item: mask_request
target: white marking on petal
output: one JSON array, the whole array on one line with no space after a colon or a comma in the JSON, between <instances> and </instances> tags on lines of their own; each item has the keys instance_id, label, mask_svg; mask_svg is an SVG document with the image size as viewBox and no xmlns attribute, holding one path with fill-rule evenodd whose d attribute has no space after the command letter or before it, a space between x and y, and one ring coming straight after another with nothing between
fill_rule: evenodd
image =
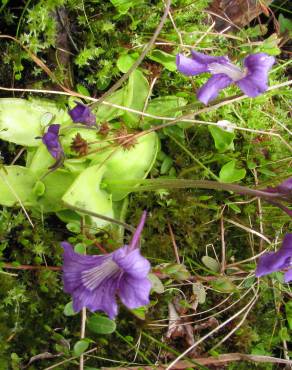
<instances>
[{"instance_id":1,"label":"white marking on petal","mask_svg":"<svg viewBox=\"0 0 292 370\"><path fill-rule=\"evenodd\" d=\"M218 63L214 62L216 63L211 63L208 65L209 71L213 74L224 74L231 78L234 81L238 81L245 77L247 73L243 71L239 68L231 63L225 64Z\"/></svg>"},{"instance_id":2,"label":"white marking on petal","mask_svg":"<svg viewBox=\"0 0 292 370\"><path fill-rule=\"evenodd\" d=\"M85 287L90 290L94 290L95 289L99 286L106 280L114 276L120 269L118 265L111 259L108 259L102 264L98 266L92 268L88 270L82 272L81 277L82 282Z\"/></svg>"}]
</instances>

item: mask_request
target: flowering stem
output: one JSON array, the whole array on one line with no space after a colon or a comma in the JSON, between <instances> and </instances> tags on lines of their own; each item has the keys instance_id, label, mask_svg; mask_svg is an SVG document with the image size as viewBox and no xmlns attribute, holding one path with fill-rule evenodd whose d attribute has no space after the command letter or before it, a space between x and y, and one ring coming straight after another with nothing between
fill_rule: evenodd
<instances>
[{"instance_id":1,"label":"flowering stem","mask_svg":"<svg viewBox=\"0 0 292 370\"><path fill-rule=\"evenodd\" d=\"M107 181L106 184L115 185L124 190L126 189L134 192L155 190L163 188L173 189L178 188L197 188L219 190L231 191L240 194L247 195L264 198L272 201L272 200L281 198L283 195L279 193L272 193L261 190L258 190L235 184L225 183L216 181L206 180L198 180L176 179L148 179L146 180L130 180L120 181L122 180L114 181ZM141 185L138 188L137 185Z\"/></svg>"},{"instance_id":2,"label":"flowering stem","mask_svg":"<svg viewBox=\"0 0 292 370\"><path fill-rule=\"evenodd\" d=\"M104 182L105 187L110 184L112 188L116 185L120 189L126 190L131 192L135 192L157 190L163 188L171 189L188 188L198 188L207 189L228 191L243 195L246 195L261 198L270 203L280 208L292 218L292 210L282 204L281 201L288 201L287 197L280 193L254 189L235 184L225 183L216 181L204 180L169 179L143 179L141 180L115 180Z\"/></svg>"},{"instance_id":3,"label":"flowering stem","mask_svg":"<svg viewBox=\"0 0 292 370\"><path fill-rule=\"evenodd\" d=\"M207 167L201 162L183 145L172 135L171 136L168 132L168 135L171 139L172 140L183 150L192 158L192 160L205 170L212 178L218 181L219 181L219 178Z\"/></svg>"},{"instance_id":4,"label":"flowering stem","mask_svg":"<svg viewBox=\"0 0 292 370\"><path fill-rule=\"evenodd\" d=\"M4 265L0 267L7 269L24 270L46 270L57 271L61 271L62 268L59 266L51 266L33 265L14 265L11 263L4 263Z\"/></svg>"}]
</instances>

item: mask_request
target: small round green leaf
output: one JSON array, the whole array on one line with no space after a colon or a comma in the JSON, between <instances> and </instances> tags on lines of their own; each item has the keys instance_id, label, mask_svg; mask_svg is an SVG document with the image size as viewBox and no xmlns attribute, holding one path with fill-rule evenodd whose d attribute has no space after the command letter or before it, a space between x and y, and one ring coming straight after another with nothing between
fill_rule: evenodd
<instances>
[{"instance_id":1,"label":"small round green leaf","mask_svg":"<svg viewBox=\"0 0 292 370\"><path fill-rule=\"evenodd\" d=\"M131 309L131 311L137 318L141 320L145 320L146 318L147 307L145 306L141 306L143 307L134 308L136 309Z\"/></svg>"},{"instance_id":2,"label":"small round green leaf","mask_svg":"<svg viewBox=\"0 0 292 370\"><path fill-rule=\"evenodd\" d=\"M79 356L83 354L87 349L89 345L89 343L88 341L83 339L75 343L73 351L75 356Z\"/></svg>"},{"instance_id":3,"label":"small round green leaf","mask_svg":"<svg viewBox=\"0 0 292 370\"><path fill-rule=\"evenodd\" d=\"M204 287L201 283L197 282L199 283L193 283L192 287L193 289L193 293L197 296L198 302L199 303L201 304L205 303L206 299L206 292Z\"/></svg>"},{"instance_id":4,"label":"small round green leaf","mask_svg":"<svg viewBox=\"0 0 292 370\"><path fill-rule=\"evenodd\" d=\"M99 314L93 314L89 319L87 323L88 328L93 332L97 334L109 334L113 333L116 329L116 325L115 321L111 320L108 318Z\"/></svg>"},{"instance_id":5,"label":"small round green leaf","mask_svg":"<svg viewBox=\"0 0 292 370\"><path fill-rule=\"evenodd\" d=\"M66 228L73 233L77 233L76 234L80 233L80 225L76 223L72 222L68 222L70 223L66 224Z\"/></svg>"},{"instance_id":6,"label":"small round green leaf","mask_svg":"<svg viewBox=\"0 0 292 370\"><path fill-rule=\"evenodd\" d=\"M212 287L216 290L223 293L230 293L236 291L237 287L236 286L229 278L225 277L221 278L218 278L218 279L211 282Z\"/></svg>"},{"instance_id":7,"label":"small round green leaf","mask_svg":"<svg viewBox=\"0 0 292 370\"><path fill-rule=\"evenodd\" d=\"M77 314L74 310L73 307L73 302L71 301L67 303L64 308L63 312L65 316L73 316Z\"/></svg>"},{"instance_id":8,"label":"small round green leaf","mask_svg":"<svg viewBox=\"0 0 292 370\"><path fill-rule=\"evenodd\" d=\"M236 182L241 180L245 177L246 173L246 169L237 169L236 166L236 160L232 160L224 165L221 169L220 173L219 174L220 181L228 183Z\"/></svg>"},{"instance_id":9,"label":"small round green leaf","mask_svg":"<svg viewBox=\"0 0 292 370\"><path fill-rule=\"evenodd\" d=\"M75 245L74 250L76 253L81 254L85 254L86 250L86 248L84 244L80 243L79 243Z\"/></svg>"},{"instance_id":10,"label":"small round green leaf","mask_svg":"<svg viewBox=\"0 0 292 370\"><path fill-rule=\"evenodd\" d=\"M164 287L161 281L155 274L151 273L149 275L148 273L148 278L150 281L152 285L152 290L157 293L160 294L162 294L164 291Z\"/></svg>"},{"instance_id":11,"label":"small round green leaf","mask_svg":"<svg viewBox=\"0 0 292 370\"><path fill-rule=\"evenodd\" d=\"M210 270L215 272L219 272L220 268L220 264L214 258L207 256L203 256L202 259L203 264Z\"/></svg>"}]
</instances>

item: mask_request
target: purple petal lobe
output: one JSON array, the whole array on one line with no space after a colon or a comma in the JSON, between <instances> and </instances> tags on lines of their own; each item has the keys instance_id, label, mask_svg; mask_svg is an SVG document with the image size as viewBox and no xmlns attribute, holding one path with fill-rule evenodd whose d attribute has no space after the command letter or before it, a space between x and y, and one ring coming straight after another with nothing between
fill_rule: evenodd
<instances>
[{"instance_id":1,"label":"purple petal lobe","mask_svg":"<svg viewBox=\"0 0 292 370\"><path fill-rule=\"evenodd\" d=\"M285 194L288 193L288 194L292 192L292 177L282 182L277 188L278 191Z\"/></svg>"},{"instance_id":2,"label":"purple petal lobe","mask_svg":"<svg viewBox=\"0 0 292 370\"><path fill-rule=\"evenodd\" d=\"M113 261L122 269L124 273L134 278L140 279L146 277L150 270L150 265L149 261L140 254L140 250L136 249L128 253L128 246L123 246L125 247L120 248L113 253Z\"/></svg>"},{"instance_id":3,"label":"purple petal lobe","mask_svg":"<svg viewBox=\"0 0 292 370\"><path fill-rule=\"evenodd\" d=\"M281 270L284 264L285 264L286 258L280 260L276 254L276 253L270 252L260 257L258 262L257 267L255 274L258 277L260 277L268 274L274 272Z\"/></svg>"},{"instance_id":4,"label":"purple petal lobe","mask_svg":"<svg viewBox=\"0 0 292 370\"><path fill-rule=\"evenodd\" d=\"M264 53L259 53L250 55L244 59L244 65L246 69L247 73L246 77L236 82L236 83L243 92L250 97L255 97L262 93L266 91L268 87L268 72L271 68L275 61L275 58Z\"/></svg>"},{"instance_id":5,"label":"purple petal lobe","mask_svg":"<svg viewBox=\"0 0 292 370\"><path fill-rule=\"evenodd\" d=\"M284 282L287 283L291 281L292 281L292 268L290 268L284 275Z\"/></svg>"},{"instance_id":6,"label":"purple petal lobe","mask_svg":"<svg viewBox=\"0 0 292 370\"><path fill-rule=\"evenodd\" d=\"M137 279L127 275L123 279L120 283L119 288L119 296L124 305L131 309L143 306L149 304L149 296L151 288L151 282L146 278L141 279Z\"/></svg>"},{"instance_id":7,"label":"purple petal lobe","mask_svg":"<svg viewBox=\"0 0 292 370\"><path fill-rule=\"evenodd\" d=\"M91 112L90 108L85 105L78 102L77 101L77 105L72 109L68 111L68 112L72 119L74 123L80 123L84 124L88 126L92 126L96 124L96 119L95 115Z\"/></svg>"},{"instance_id":8,"label":"purple petal lobe","mask_svg":"<svg viewBox=\"0 0 292 370\"><path fill-rule=\"evenodd\" d=\"M192 50L191 52L192 56L192 59L201 64L220 63L224 64L229 63L229 61L228 57L222 56L209 56L205 54Z\"/></svg>"},{"instance_id":9,"label":"purple petal lobe","mask_svg":"<svg viewBox=\"0 0 292 370\"><path fill-rule=\"evenodd\" d=\"M224 89L232 83L232 79L224 74L216 74L218 75L214 75L198 90L197 94L197 98L203 103L206 104L210 101L214 99L218 96L220 90Z\"/></svg>"},{"instance_id":10,"label":"purple petal lobe","mask_svg":"<svg viewBox=\"0 0 292 370\"><path fill-rule=\"evenodd\" d=\"M73 308L78 313L84 306L93 312L99 310L106 312L110 318L114 318L117 313L117 305L115 297L121 272L115 265L111 266L112 257L112 253L105 256L87 256L78 254L74 252L72 246L66 242L60 243L64 249L63 279L65 292L70 293L73 299Z\"/></svg>"},{"instance_id":11,"label":"purple petal lobe","mask_svg":"<svg viewBox=\"0 0 292 370\"><path fill-rule=\"evenodd\" d=\"M65 292L71 294L80 287L85 287L82 282L82 273L98 266L102 266L110 257L108 255L104 256L94 256L84 255L78 254L73 251L73 247L67 242L62 242L61 244L64 250L63 257L63 276L64 288Z\"/></svg>"},{"instance_id":12,"label":"purple petal lobe","mask_svg":"<svg viewBox=\"0 0 292 370\"><path fill-rule=\"evenodd\" d=\"M73 301L73 308L75 312L78 312L84 307L88 308L91 312L102 311L106 313L111 319L115 318L118 312L118 308L115 297L118 285L118 279L114 279L105 281L101 287L89 293L85 290L81 288L77 289L72 295Z\"/></svg>"},{"instance_id":13,"label":"purple petal lobe","mask_svg":"<svg viewBox=\"0 0 292 370\"><path fill-rule=\"evenodd\" d=\"M257 268L255 274L258 277L264 276L264 275L284 269L289 267L291 262L292 256L292 233L287 233L283 241L282 246L277 252L270 252L260 257L258 263Z\"/></svg>"},{"instance_id":14,"label":"purple petal lobe","mask_svg":"<svg viewBox=\"0 0 292 370\"><path fill-rule=\"evenodd\" d=\"M176 63L178 71L188 76L191 76L200 74L206 72L208 72L208 65L203 63L198 62L192 58L188 58L181 54L177 54L176 59Z\"/></svg>"},{"instance_id":15,"label":"purple petal lobe","mask_svg":"<svg viewBox=\"0 0 292 370\"><path fill-rule=\"evenodd\" d=\"M59 124L51 124L48 128L47 132L51 134L57 135L59 134L60 126Z\"/></svg>"},{"instance_id":16,"label":"purple petal lobe","mask_svg":"<svg viewBox=\"0 0 292 370\"><path fill-rule=\"evenodd\" d=\"M48 127L47 132L43 135L42 140L43 144L46 145L47 149L52 156L54 158L58 160L62 157L64 153L61 145L59 139L59 133L60 125L58 124L53 124Z\"/></svg>"}]
</instances>

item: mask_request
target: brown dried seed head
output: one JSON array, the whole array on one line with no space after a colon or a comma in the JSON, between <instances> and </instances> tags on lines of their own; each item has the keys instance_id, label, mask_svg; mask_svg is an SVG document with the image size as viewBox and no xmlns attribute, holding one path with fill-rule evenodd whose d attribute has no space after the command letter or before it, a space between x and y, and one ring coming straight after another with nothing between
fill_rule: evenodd
<instances>
[{"instance_id":1,"label":"brown dried seed head","mask_svg":"<svg viewBox=\"0 0 292 370\"><path fill-rule=\"evenodd\" d=\"M86 140L81 137L80 133L77 133L73 140L71 145L70 148L77 153L82 156L83 155L87 155L88 153L88 144Z\"/></svg>"},{"instance_id":2,"label":"brown dried seed head","mask_svg":"<svg viewBox=\"0 0 292 370\"><path fill-rule=\"evenodd\" d=\"M110 127L108 123L107 122L103 122L100 126L99 130L99 134L103 136L107 136L110 130Z\"/></svg>"},{"instance_id":3,"label":"brown dried seed head","mask_svg":"<svg viewBox=\"0 0 292 370\"><path fill-rule=\"evenodd\" d=\"M128 150L133 147L137 144L137 140L134 133L129 134L127 129L126 126L123 126L123 127L116 131L114 137L117 138L116 142L125 149Z\"/></svg>"}]
</instances>

